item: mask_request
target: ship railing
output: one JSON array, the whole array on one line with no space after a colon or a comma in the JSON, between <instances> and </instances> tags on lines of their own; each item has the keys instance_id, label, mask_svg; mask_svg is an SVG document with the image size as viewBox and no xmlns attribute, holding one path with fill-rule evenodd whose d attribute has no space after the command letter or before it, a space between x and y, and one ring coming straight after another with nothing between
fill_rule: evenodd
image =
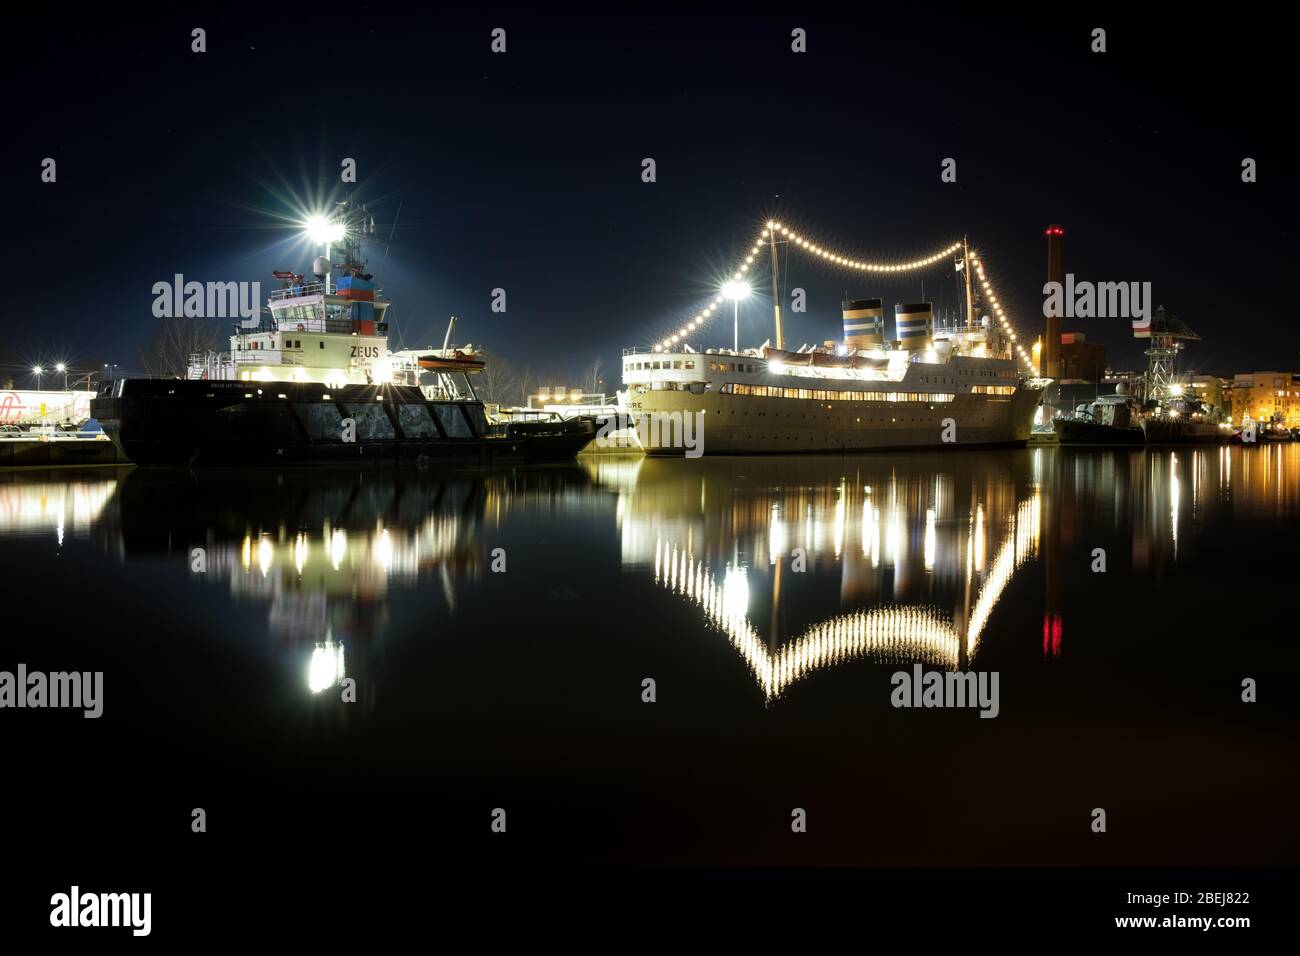
<instances>
[{"instance_id":1,"label":"ship railing","mask_svg":"<svg viewBox=\"0 0 1300 956\"><path fill-rule=\"evenodd\" d=\"M306 364L301 352L294 350L269 349L234 350L231 354L235 364L290 365L301 365Z\"/></svg>"},{"instance_id":2,"label":"ship railing","mask_svg":"<svg viewBox=\"0 0 1300 956\"><path fill-rule=\"evenodd\" d=\"M316 282L274 290L270 295L272 301L289 298L295 298L321 294L326 291L323 282Z\"/></svg>"},{"instance_id":3,"label":"ship railing","mask_svg":"<svg viewBox=\"0 0 1300 956\"><path fill-rule=\"evenodd\" d=\"M188 360L186 378L193 380L205 378L215 380L234 378L234 364L228 352L217 352L209 351L202 353L191 353Z\"/></svg>"},{"instance_id":4,"label":"ship railing","mask_svg":"<svg viewBox=\"0 0 1300 956\"><path fill-rule=\"evenodd\" d=\"M636 346L622 349L622 356L646 354L655 352L654 348L647 346Z\"/></svg>"},{"instance_id":5,"label":"ship railing","mask_svg":"<svg viewBox=\"0 0 1300 956\"><path fill-rule=\"evenodd\" d=\"M34 425L27 428L0 431L0 441L54 441L73 440L77 441L100 440L108 440L108 436L101 430L84 430L48 425Z\"/></svg>"},{"instance_id":6,"label":"ship railing","mask_svg":"<svg viewBox=\"0 0 1300 956\"><path fill-rule=\"evenodd\" d=\"M275 316L275 331L288 333L297 332L306 332L348 335L353 329L352 319L306 318L294 318L282 314Z\"/></svg>"}]
</instances>

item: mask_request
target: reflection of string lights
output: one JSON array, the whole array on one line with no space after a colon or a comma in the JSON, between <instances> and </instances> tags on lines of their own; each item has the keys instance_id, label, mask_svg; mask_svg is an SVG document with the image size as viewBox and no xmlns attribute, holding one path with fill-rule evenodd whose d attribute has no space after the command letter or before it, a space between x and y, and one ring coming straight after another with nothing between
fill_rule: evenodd
<instances>
[{"instance_id":1,"label":"reflection of string lights","mask_svg":"<svg viewBox=\"0 0 1300 956\"><path fill-rule=\"evenodd\" d=\"M841 615L810 627L801 636L772 653L745 615L750 598L746 571L728 565L720 585L703 563L659 536L654 552L655 581L701 607L709 623L723 632L744 659L769 700L779 698L790 685L817 669L866 655L888 662L921 661L954 670L959 664L960 638L951 621L933 607L888 605ZM966 654L973 657L992 610L1018 567L1036 554L1041 530L1041 501L1037 494L1018 506L973 605L966 640ZM975 561L975 548L967 548L967 568ZM872 548L864 526L863 555ZM935 511L927 512L927 529L933 528ZM873 509L864 501L864 524ZM983 526L982 509L971 526Z\"/></svg>"}]
</instances>

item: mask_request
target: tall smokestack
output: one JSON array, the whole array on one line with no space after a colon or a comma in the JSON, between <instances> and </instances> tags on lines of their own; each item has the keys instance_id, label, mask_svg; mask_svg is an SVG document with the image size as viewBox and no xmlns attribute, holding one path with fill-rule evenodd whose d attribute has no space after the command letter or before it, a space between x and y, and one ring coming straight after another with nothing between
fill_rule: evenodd
<instances>
[{"instance_id":1,"label":"tall smokestack","mask_svg":"<svg viewBox=\"0 0 1300 956\"><path fill-rule=\"evenodd\" d=\"M1044 340L1040 356L1040 375L1060 382L1060 358L1061 334L1059 316L1047 316L1045 321ZM1065 230L1060 226L1054 223L1046 228L1048 259L1048 281L1060 283L1064 289L1064 276L1062 262L1062 242Z\"/></svg>"}]
</instances>

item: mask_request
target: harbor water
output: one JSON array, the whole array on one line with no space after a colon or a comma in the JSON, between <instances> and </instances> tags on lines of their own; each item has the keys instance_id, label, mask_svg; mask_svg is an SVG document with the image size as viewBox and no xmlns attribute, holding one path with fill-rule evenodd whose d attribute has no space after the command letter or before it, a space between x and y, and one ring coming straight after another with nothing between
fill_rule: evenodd
<instances>
[{"instance_id":1,"label":"harbor water","mask_svg":"<svg viewBox=\"0 0 1300 956\"><path fill-rule=\"evenodd\" d=\"M1263 864L1293 859L1300 836L1295 707L1297 548L1300 543L1300 443L1253 447L1017 450L677 460L600 456L567 465L455 471L369 467L250 470L84 469L0 474L0 556L10 606L0 670L103 672L102 717L28 708L5 715L6 751L29 796L15 849L60 855L85 883L130 859L144 871L241 857L273 870L291 859L342 865L406 851L423 861L817 864ZM923 669L997 674L996 717L973 707L895 707L893 674ZM189 820L202 807L211 839L196 851ZM1107 812L1104 839L1090 827L1096 807Z\"/></svg>"}]
</instances>

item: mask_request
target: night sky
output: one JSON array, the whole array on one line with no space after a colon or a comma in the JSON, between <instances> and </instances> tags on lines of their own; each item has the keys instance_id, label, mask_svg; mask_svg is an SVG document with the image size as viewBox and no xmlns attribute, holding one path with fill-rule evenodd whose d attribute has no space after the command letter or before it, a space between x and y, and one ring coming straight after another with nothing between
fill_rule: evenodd
<instances>
[{"instance_id":1,"label":"night sky","mask_svg":"<svg viewBox=\"0 0 1300 956\"><path fill-rule=\"evenodd\" d=\"M4 364L140 365L139 353L154 326L152 284L178 273L200 281L260 280L269 292L274 268L309 269L312 252L291 223L305 209L342 196L341 159L358 160L356 198L372 205L381 241L368 249L371 271L394 302L392 347L440 344L448 314L462 316L461 334L560 385L600 358L612 391L620 349L655 342L700 308L765 220L774 216L827 245L868 259L925 256L968 233L1022 332L1039 332L1046 255L1042 227L1064 224L1066 269L1082 280L1153 282L1155 298L1203 335L1184 366L1218 373L1300 367L1300 335L1292 318L1295 186L1281 139L1293 116L1286 32L1199 15L1144 23L1129 12L973 16L917 4L910 19L791 6L775 14L744 6L726 14L660 4L633 12L520 12L484 5L468 14L380 5L337 9L301 3L246 18L219 5L150 17L117 11L76 18L49 7L12 26L7 180L15 197ZM921 282L837 273L796 257L784 283L808 289L808 312L788 315L787 346L839 337L841 294L914 302ZM1134 369L1145 363L1124 319L1066 320L1065 327L1106 343L1111 366ZM742 314L742 342L755 346L772 334L766 274ZM954 274L944 266L923 276L938 309L957 308ZM695 344L730 344L730 308ZM1108 53L1090 53L1090 31L1106 27ZM1241 159L1257 159L1259 183L1241 183ZM507 54L490 53L491 29L507 30ZM942 158L957 159L958 183L940 182ZM206 28L208 53L192 54L190 30ZM808 53L790 52L792 28L807 30ZM57 159L58 183L41 183L41 160ZM657 160L657 183L641 182L642 158ZM507 290L507 313L489 310L493 288Z\"/></svg>"}]
</instances>

